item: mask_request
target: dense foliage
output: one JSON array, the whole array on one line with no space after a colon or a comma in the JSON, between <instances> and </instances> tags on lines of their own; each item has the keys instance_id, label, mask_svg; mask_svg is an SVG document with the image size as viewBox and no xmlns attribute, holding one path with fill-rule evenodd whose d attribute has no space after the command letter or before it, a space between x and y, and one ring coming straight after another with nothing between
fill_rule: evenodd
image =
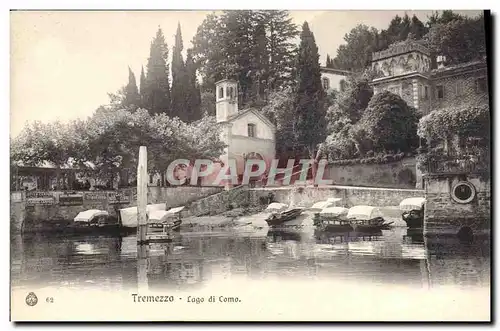
<instances>
[{"instance_id":1,"label":"dense foliage","mask_svg":"<svg viewBox=\"0 0 500 331\"><path fill-rule=\"evenodd\" d=\"M328 136L325 142L325 146L330 159L351 158L357 156L361 156L360 152L356 148L356 141L353 135L353 126L358 122L366 108L373 94L373 89L369 86L367 77L363 76L351 76L346 80L345 89L337 93L336 98L333 103L328 109L327 113L328 125Z\"/></svg>"},{"instance_id":2,"label":"dense foliage","mask_svg":"<svg viewBox=\"0 0 500 331\"><path fill-rule=\"evenodd\" d=\"M400 151L404 152L414 150L418 145L417 129L418 121L417 113L414 108L408 106L402 98L388 91L384 91L375 95L370 101L367 107L357 125L357 130L359 137L359 141L363 141L367 145L375 152L390 151Z\"/></svg>"},{"instance_id":3,"label":"dense foliage","mask_svg":"<svg viewBox=\"0 0 500 331\"><path fill-rule=\"evenodd\" d=\"M299 142L308 153L311 158L316 157L317 148L318 144L323 143L326 136L326 127L325 92L321 83L321 76L318 50L314 36L306 21L303 25L301 35L301 41L298 54L296 71L297 73L297 88L295 94L293 109L295 134Z\"/></svg>"},{"instance_id":4,"label":"dense foliage","mask_svg":"<svg viewBox=\"0 0 500 331\"><path fill-rule=\"evenodd\" d=\"M445 55L449 63L457 63L470 61L485 53L485 39L484 18L483 14L473 18L456 14L449 10L437 12L430 16L425 24L414 15L411 19L406 13L403 17L396 15L391 21L388 28L380 31L374 28L361 24L355 27L344 37L345 43L338 48L335 58L326 62L327 67L349 70L356 72L361 72L370 64L372 53L388 48L392 44L411 38L420 41L429 48L434 54Z\"/></svg>"},{"instance_id":5,"label":"dense foliage","mask_svg":"<svg viewBox=\"0 0 500 331\"><path fill-rule=\"evenodd\" d=\"M260 11L244 10L226 11L220 15L210 14L199 27L193 41L193 55L199 67L203 83L202 91L209 91L213 93L216 81L226 78L236 78L239 84L240 102L242 106L252 106L264 104L272 91L283 88L293 81L292 74L296 50L294 39L298 36L298 31L287 11L281 10Z\"/></svg>"},{"instance_id":6,"label":"dense foliage","mask_svg":"<svg viewBox=\"0 0 500 331\"><path fill-rule=\"evenodd\" d=\"M212 116L189 124L184 123L177 118L171 118L164 114L150 115L147 110L139 109L134 111L99 108L92 117L84 121L77 121L67 124L56 123L46 124L36 122L27 126L19 136L11 141L11 159L24 165L40 166L47 162L59 168L70 165L77 166L84 171L91 172L99 178L111 182L125 169L131 179L135 176L139 146L148 146L148 167L151 171L164 172L173 160L181 158L191 160L198 158L216 158L221 154L224 146L219 137L219 130Z\"/></svg>"},{"instance_id":7,"label":"dense foliage","mask_svg":"<svg viewBox=\"0 0 500 331\"><path fill-rule=\"evenodd\" d=\"M485 96L481 96L461 105L460 107L446 108L433 111L420 119L418 127L418 135L430 142L451 139L455 136L459 136L479 139L484 146L488 146L490 142L490 117L489 106Z\"/></svg>"},{"instance_id":8,"label":"dense foliage","mask_svg":"<svg viewBox=\"0 0 500 331\"><path fill-rule=\"evenodd\" d=\"M445 19L438 20L437 23L433 24L425 38L428 47L437 54L446 56L446 64L456 64L476 60L486 55L486 41L484 21L483 15L473 18L458 15L448 14L452 16L445 16Z\"/></svg>"},{"instance_id":9,"label":"dense foliage","mask_svg":"<svg viewBox=\"0 0 500 331\"><path fill-rule=\"evenodd\" d=\"M164 113L171 116L171 100L169 80L169 66L167 61L168 57L168 47L161 29L158 29L155 37L151 43L150 50L150 55L147 62L147 69L144 88L141 86L143 93L142 108L148 109L153 114Z\"/></svg>"},{"instance_id":10,"label":"dense foliage","mask_svg":"<svg viewBox=\"0 0 500 331\"><path fill-rule=\"evenodd\" d=\"M410 34L415 39L420 40L427 32L427 27L414 15L411 19L406 13L403 17L396 15L391 21L387 29L379 31L375 28L360 24L354 28L344 36L345 43L338 48L336 57L326 66L358 72L363 71L371 62L372 53L385 49L390 45L396 42L406 40Z\"/></svg>"},{"instance_id":11,"label":"dense foliage","mask_svg":"<svg viewBox=\"0 0 500 331\"><path fill-rule=\"evenodd\" d=\"M330 120L329 125L329 134L325 143L326 150L330 159L340 159L365 158L375 153L384 155L390 153L411 152L418 146L417 128L418 118L415 110L407 105L405 101L398 96L389 92L381 92L371 98L372 92L364 79L351 79L348 83L348 88L340 94L334 105L329 108L328 115Z\"/></svg>"}]
</instances>

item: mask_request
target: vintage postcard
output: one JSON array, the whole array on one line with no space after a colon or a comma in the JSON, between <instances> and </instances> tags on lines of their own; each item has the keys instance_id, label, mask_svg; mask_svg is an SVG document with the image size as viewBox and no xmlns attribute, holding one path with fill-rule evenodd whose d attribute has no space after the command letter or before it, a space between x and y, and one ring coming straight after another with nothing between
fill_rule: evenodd
<instances>
[{"instance_id":1,"label":"vintage postcard","mask_svg":"<svg viewBox=\"0 0 500 331\"><path fill-rule=\"evenodd\" d=\"M312 321L351 322L376 321L491 321L491 240L490 113L492 39L490 11L478 10L293 11L289 10L149 11L18 11L11 11L10 179L11 321Z\"/></svg>"}]
</instances>

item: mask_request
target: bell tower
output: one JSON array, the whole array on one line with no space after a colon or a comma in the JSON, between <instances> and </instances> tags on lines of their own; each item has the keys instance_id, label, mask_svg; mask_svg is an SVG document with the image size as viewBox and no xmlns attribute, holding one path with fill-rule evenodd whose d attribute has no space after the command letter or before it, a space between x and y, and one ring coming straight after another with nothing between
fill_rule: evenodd
<instances>
[{"instance_id":1,"label":"bell tower","mask_svg":"<svg viewBox=\"0 0 500 331\"><path fill-rule=\"evenodd\" d=\"M216 118L217 122L226 122L232 116L238 113L238 97L237 81L229 79L225 79L220 81L216 82Z\"/></svg>"}]
</instances>

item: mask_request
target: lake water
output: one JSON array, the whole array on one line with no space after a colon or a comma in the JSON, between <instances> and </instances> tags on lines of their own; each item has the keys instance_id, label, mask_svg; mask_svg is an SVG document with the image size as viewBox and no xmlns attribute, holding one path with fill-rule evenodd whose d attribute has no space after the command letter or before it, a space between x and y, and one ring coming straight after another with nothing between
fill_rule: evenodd
<instances>
[{"instance_id":1,"label":"lake water","mask_svg":"<svg viewBox=\"0 0 500 331\"><path fill-rule=\"evenodd\" d=\"M13 290L34 291L48 287L59 288L130 291L146 287L149 291L165 293L196 293L215 284L238 280L238 287L249 289L255 286L255 292L270 283L278 293L280 284L289 281L318 285L322 282L334 281L338 284L351 284L366 285L375 288L401 288L411 290L437 291L441 288L451 289L456 292L469 289L490 290L490 245L488 240L476 240L471 243L463 243L453 239L434 241L425 240L420 232L411 233L406 228L398 227L372 234L335 236L316 232L312 226L278 231L265 228L249 232L232 229L221 231L182 231L176 235L171 243L151 244L144 258L138 262L135 236L121 237L71 237L13 236L11 244L11 282Z\"/></svg>"}]
</instances>

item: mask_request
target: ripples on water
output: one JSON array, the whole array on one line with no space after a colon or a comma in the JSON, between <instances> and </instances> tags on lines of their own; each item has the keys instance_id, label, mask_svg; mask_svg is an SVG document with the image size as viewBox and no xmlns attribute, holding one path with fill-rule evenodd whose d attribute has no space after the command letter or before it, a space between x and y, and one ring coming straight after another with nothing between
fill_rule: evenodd
<instances>
[{"instance_id":1,"label":"ripples on water","mask_svg":"<svg viewBox=\"0 0 500 331\"><path fill-rule=\"evenodd\" d=\"M463 287L488 287L490 283L490 250L489 241L476 241L472 243L461 243L456 240L425 242L421 233L409 233L406 228L396 228L375 233L360 235L351 234L334 236L316 232L312 228L280 231L264 229L251 232L232 230L213 232L180 232L170 244L150 244L147 260L147 273L148 285L151 290L169 288L173 290L196 289L206 285L212 280L228 279L232 277L242 277L248 281L276 278L353 280L373 284L394 284L430 288L449 285ZM11 268L13 288L59 286L71 288L91 287L113 290L124 290L137 287L138 272L136 236L124 237L66 237L16 236L12 238Z\"/></svg>"}]
</instances>

